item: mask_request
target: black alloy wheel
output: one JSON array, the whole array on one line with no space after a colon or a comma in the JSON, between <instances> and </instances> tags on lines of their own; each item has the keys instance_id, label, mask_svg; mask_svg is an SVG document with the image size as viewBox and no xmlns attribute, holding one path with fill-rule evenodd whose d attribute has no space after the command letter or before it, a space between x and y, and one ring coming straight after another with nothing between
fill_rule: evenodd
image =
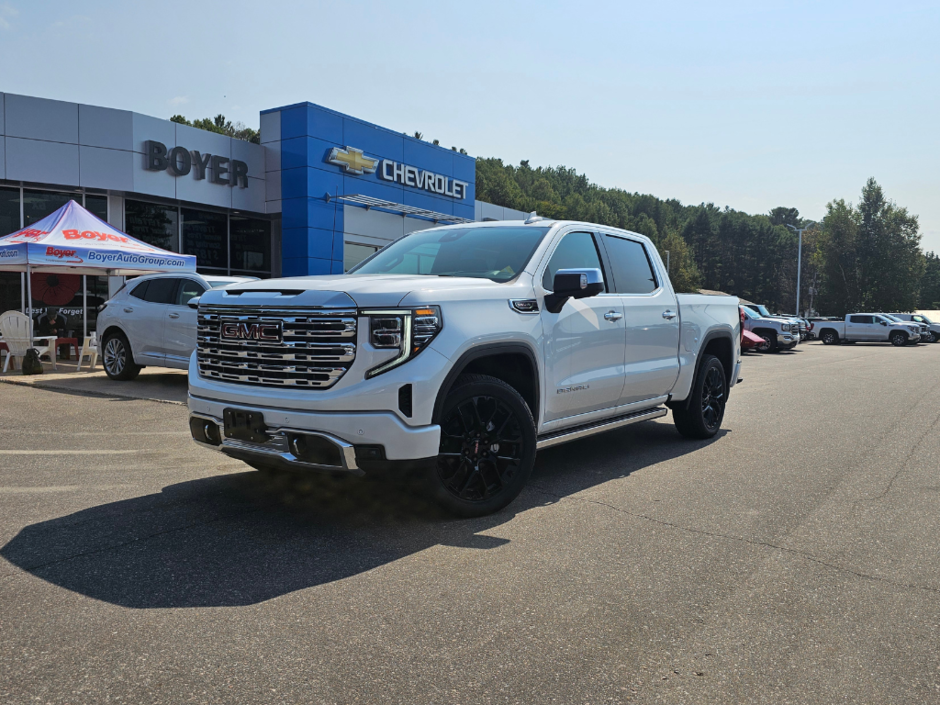
<instances>
[{"instance_id":1,"label":"black alloy wheel","mask_svg":"<svg viewBox=\"0 0 940 705\"><path fill-rule=\"evenodd\" d=\"M673 408L673 419L677 429L683 436L696 439L710 439L719 431L724 415L729 389L724 368L719 359L711 355L705 355L693 385L691 396L686 406Z\"/></svg>"},{"instance_id":2,"label":"black alloy wheel","mask_svg":"<svg viewBox=\"0 0 940 705\"><path fill-rule=\"evenodd\" d=\"M937 333L936 333L932 331L928 331L926 339L927 342L931 343L935 343L939 340L938 339Z\"/></svg>"},{"instance_id":3,"label":"black alloy wheel","mask_svg":"<svg viewBox=\"0 0 940 705\"><path fill-rule=\"evenodd\" d=\"M900 347L905 345L908 340L908 336L902 332L898 331L891 334L890 341L892 345Z\"/></svg>"},{"instance_id":4,"label":"black alloy wheel","mask_svg":"<svg viewBox=\"0 0 940 705\"><path fill-rule=\"evenodd\" d=\"M762 330L758 333L764 342L756 346L757 350L762 353L770 353L777 352L778 347L777 344L776 334L774 331Z\"/></svg>"},{"instance_id":5,"label":"black alloy wheel","mask_svg":"<svg viewBox=\"0 0 940 705\"><path fill-rule=\"evenodd\" d=\"M125 336L120 333L109 333L104 340L102 348L103 356L103 366L108 377L113 380L122 381L128 381L137 377L142 368L134 363L130 346Z\"/></svg>"},{"instance_id":6,"label":"black alloy wheel","mask_svg":"<svg viewBox=\"0 0 940 705\"><path fill-rule=\"evenodd\" d=\"M483 375L465 375L460 377L446 398L440 420L441 434L440 447L430 484L434 498L450 512L463 516L480 516L497 511L508 504L519 494L533 468L536 445L534 421L527 405L515 389L499 379Z\"/></svg>"},{"instance_id":7,"label":"black alloy wheel","mask_svg":"<svg viewBox=\"0 0 940 705\"><path fill-rule=\"evenodd\" d=\"M821 341L826 345L833 345L838 343L839 339L837 334L833 331L827 329L820 337Z\"/></svg>"}]
</instances>

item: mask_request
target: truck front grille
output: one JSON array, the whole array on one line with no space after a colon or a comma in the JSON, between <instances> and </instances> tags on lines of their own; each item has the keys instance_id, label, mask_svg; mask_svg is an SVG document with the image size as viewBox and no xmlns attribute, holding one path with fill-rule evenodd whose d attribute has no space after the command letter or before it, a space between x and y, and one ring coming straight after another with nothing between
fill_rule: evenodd
<instances>
[{"instance_id":1,"label":"truck front grille","mask_svg":"<svg viewBox=\"0 0 940 705\"><path fill-rule=\"evenodd\" d=\"M334 385L352 365L356 355L357 313L354 309L301 309L247 308L220 306L199 306L197 336L197 362L200 375L210 379L261 386L327 389ZM228 328L239 332L234 336L222 338L222 329L225 324L236 324ZM279 330L281 340L258 339L276 337L271 331ZM268 334L258 335L262 327Z\"/></svg>"}]
</instances>

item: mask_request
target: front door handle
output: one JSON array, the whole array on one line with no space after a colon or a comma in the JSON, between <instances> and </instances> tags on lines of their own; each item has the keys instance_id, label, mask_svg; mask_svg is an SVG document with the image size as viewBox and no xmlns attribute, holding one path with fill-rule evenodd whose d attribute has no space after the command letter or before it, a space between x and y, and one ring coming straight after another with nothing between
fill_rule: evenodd
<instances>
[{"instance_id":1,"label":"front door handle","mask_svg":"<svg viewBox=\"0 0 940 705\"><path fill-rule=\"evenodd\" d=\"M178 319L179 317L179 313L172 312L168 314L169 318L174 319Z\"/></svg>"},{"instance_id":2,"label":"front door handle","mask_svg":"<svg viewBox=\"0 0 940 705\"><path fill-rule=\"evenodd\" d=\"M122 310L126 313L132 313L134 309L130 307L126 307Z\"/></svg>"},{"instance_id":3,"label":"front door handle","mask_svg":"<svg viewBox=\"0 0 940 705\"><path fill-rule=\"evenodd\" d=\"M605 319L612 322L616 322L623 317L623 314L615 311L610 311L603 315Z\"/></svg>"},{"instance_id":4,"label":"front door handle","mask_svg":"<svg viewBox=\"0 0 940 705\"><path fill-rule=\"evenodd\" d=\"M663 318L666 319L670 319L675 318L677 314L673 311L669 310L667 310L662 313Z\"/></svg>"}]
</instances>

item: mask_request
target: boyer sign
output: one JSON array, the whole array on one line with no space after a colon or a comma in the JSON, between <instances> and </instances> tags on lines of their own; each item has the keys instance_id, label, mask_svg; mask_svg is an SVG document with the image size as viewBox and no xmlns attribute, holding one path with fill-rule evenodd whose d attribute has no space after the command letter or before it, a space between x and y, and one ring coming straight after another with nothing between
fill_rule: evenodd
<instances>
[{"instance_id":1,"label":"boyer sign","mask_svg":"<svg viewBox=\"0 0 940 705\"><path fill-rule=\"evenodd\" d=\"M166 171L174 177L180 177L192 174L194 179L199 180L208 179L211 183L233 187L248 188L248 164L243 161L187 149L181 145L169 149L163 143L149 139L145 144L145 169L152 171Z\"/></svg>"}]
</instances>

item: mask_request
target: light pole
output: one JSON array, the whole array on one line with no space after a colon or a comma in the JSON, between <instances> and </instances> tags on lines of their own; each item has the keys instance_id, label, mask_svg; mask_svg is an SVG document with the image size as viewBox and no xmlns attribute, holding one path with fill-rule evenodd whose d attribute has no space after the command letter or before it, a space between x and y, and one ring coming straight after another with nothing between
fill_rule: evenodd
<instances>
[{"instance_id":1,"label":"light pole","mask_svg":"<svg viewBox=\"0 0 940 705\"><path fill-rule=\"evenodd\" d=\"M796 315L800 316L800 290L802 241L803 232L816 224L814 221L810 221L801 228L797 228L793 225L787 224L787 227L791 229L798 234L799 238L798 253L798 267L796 293Z\"/></svg>"}]
</instances>

